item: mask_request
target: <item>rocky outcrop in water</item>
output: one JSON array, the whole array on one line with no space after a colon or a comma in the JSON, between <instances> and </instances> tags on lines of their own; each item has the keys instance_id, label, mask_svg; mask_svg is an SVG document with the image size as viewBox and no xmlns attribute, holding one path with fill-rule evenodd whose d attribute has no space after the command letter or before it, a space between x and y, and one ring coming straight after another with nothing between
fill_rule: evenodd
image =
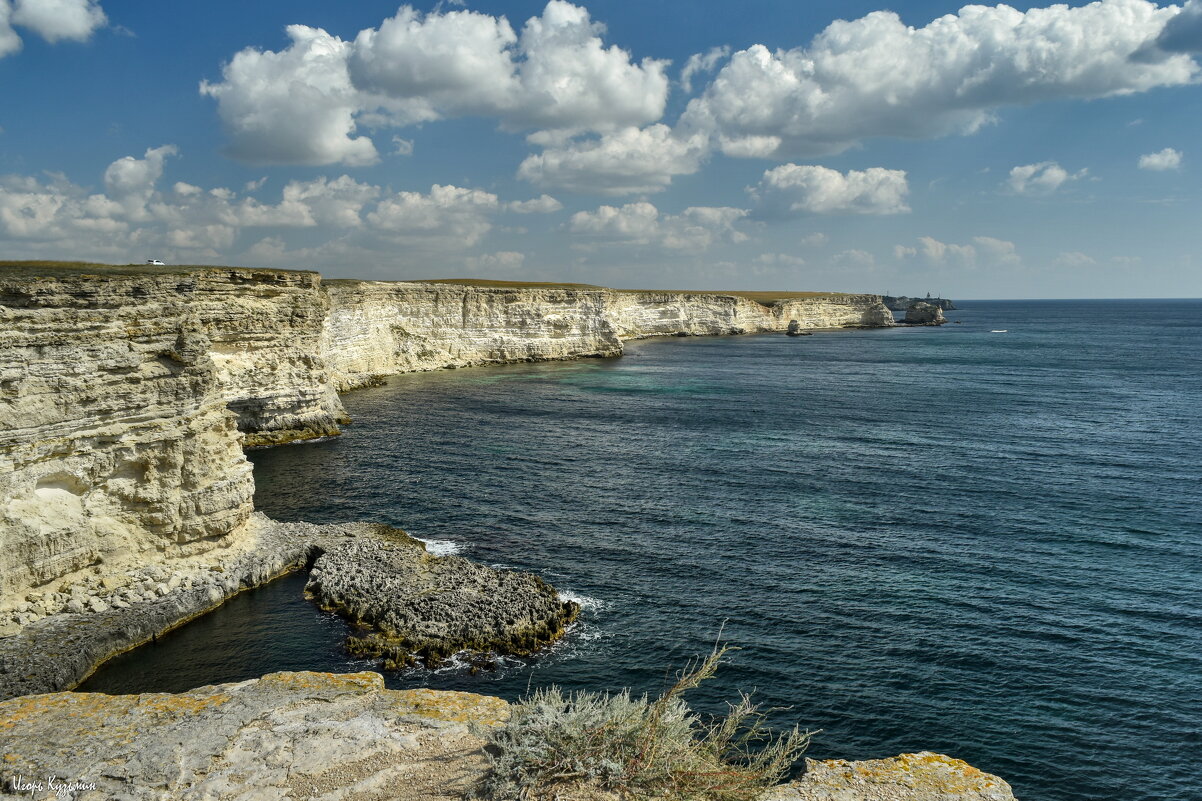
<instances>
[{"instance_id":1,"label":"rocky outcrop in water","mask_svg":"<svg viewBox=\"0 0 1202 801\"><path fill-rule=\"evenodd\" d=\"M923 302L918 302L911 305L907 310L903 321L904 325L938 326L946 323L946 319L939 307Z\"/></svg>"},{"instance_id":2,"label":"rocky outcrop in water","mask_svg":"<svg viewBox=\"0 0 1202 801\"><path fill-rule=\"evenodd\" d=\"M431 669L456 652L529 654L559 638L579 613L578 604L560 600L554 588L533 574L490 568L457 556L436 557L426 553L423 544L388 526L375 526L372 534L333 544L314 562L306 590L323 607L340 613L365 630L347 644L353 654L383 659L385 668L391 669L420 662Z\"/></svg>"},{"instance_id":3,"label":"rocky outcrop in water","mask_svg":"<svg viewBox=\"0 0 1202 801\"><path fill-rule=\"evenodd\" d=\"M0 797L54 798L48 777L61 784L75 782L84 788L71 797L84 801L118 798L134 801L240 801L293 798L327 801L449 801L469 796L489 770L480 728L505 725L510 709L502 699L466 693L425 690L387 691L379 674L274 673L249 681L198 688L185 693L115 696L87 693L60 693L24 697L0 703ZM1006 782L949 757L927 752L864 762L808 761L804 778L769 792L762 801L1014 801ZM560 797L617 801L613 796L584 791ZM42 791L26 789L41 781Z\"/></svg>"}]
</instances>

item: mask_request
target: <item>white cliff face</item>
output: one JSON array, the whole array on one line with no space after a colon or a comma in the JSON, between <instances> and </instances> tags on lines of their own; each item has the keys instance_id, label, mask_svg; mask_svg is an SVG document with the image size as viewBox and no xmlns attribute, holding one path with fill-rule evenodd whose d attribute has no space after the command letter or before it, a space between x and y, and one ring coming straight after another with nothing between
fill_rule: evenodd
<instances>
[{"instance_id":1,"label":"white cliff face","mask_svg":"<svg viewBox=\"0 0 1202 801\"><path fill-rule=\"evenodd\" d=\"M663 335L729 335L764 330L771 317L766 308L755 302L733 296L695 293L639 291L635 292L607 290L606 313L624 340Z\"/></svg>"},{"instance_id":2,"label":"white cliff face","mask_svg":"<svg viewBox=\"0 0 1202 801\"><path fill-rule=\"evenodd\" d=\"M663 292L607 290L607 313L620 335L625 339L662 335L723 335L787 330L791 321L797 320L801 329L811 329L893 325L893 317L877 295L828 294L783 300L767 305L745 297L710 293Z\"/></svg>"},{"instance_id":3,"label":"white cliff face","mask_svg":"<svg viewBox=\"0 0 1202 801\"><path fill-rule=\"evenodd\" d=\"M250 468L239 447L234 417L226 408L205 331L178 299L154 303L151 295L175 292L175 278L170 288L148 280L104 281L62 280L0 283L0 587L5 597L103 560L121 561L188 547L235 531L251 514L253 486Z\"/></svg>"},{"instance_id":4,"label":"white cliff face","mask_svg":"<svg viewBox=\"0 0 1202 801\"><path fill-rule=\"evenodd\" d=\"M37 277L0 273L0 602L23 598L24 591L92 565L134 563L205 551L240 529L252 511L253 479L240 442L337 432L336 417L344 416L317 350L326 307L316 274L236 270L204 270L177 274Z\"/></svg>"},{"instance_id":5,"label":"white cliff face","mask_svg":"<svg viewBox=\"0 0 1202 801\"><path fill-rule=\"evenodd\" d=\"M892 325L892 315L877 296L836 294L792 299L767 305L739 296L705 293L578 289L478 287L448 284L336 281L324 284L330 299L323 352L335 385L342 390L364 385L384 376L407 372L484 364L621 355L623 340L665 335L722 335L784 330L796 319L802 329Z\"/></svg>"},{"instance_id":6,"label":"white cliff face","mask_svg":"<svg viewBox=\"0 0 1202 801\"><path fill-rule=\"evenodd\" d=\"M369 383L382 376L408 372L495 363L571 359L590 356L615 356L621 354L621 342L605 313L605 293L596 290L474 287L447 284L336 281L325 284L332 305L326 322L324 355L338 389L347 389Z\"/></svg>"},{"instance_id":7,"label":"white cliff face","mask_svg":"<svg viewBox=\"0 0 1202 801\"><path fill-rule=\"evenodd\" d=\"M245 445L266 445L335 434L346 417L320 351L329 302L317 273L258 270L213 270L199 273L197 290L190 299L188 314L197 319L212 341L207 351L217 369L217 377L230 409L236 413Z\"/></svg>"}]
</instances>

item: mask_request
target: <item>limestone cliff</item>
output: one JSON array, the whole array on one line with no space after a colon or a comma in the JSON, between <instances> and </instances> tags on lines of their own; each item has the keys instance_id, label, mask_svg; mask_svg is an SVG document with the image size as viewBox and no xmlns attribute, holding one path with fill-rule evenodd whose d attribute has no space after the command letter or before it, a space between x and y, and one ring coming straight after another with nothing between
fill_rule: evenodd
<instances>
[{"instance_id":1,"label":"limestone cliff","mask_svg":"<svg viewBox=\"0 0 1202 801\"><path fill-rule=\"evenodd\" d=\"M620 355L623 340L670 335L723 335L786 330L792 320L805 329L893 325L892 315L876 295L828 294L787 298L766 303L735 294L695 292L633 291L598 288L473 286L441 283L334 281L325 283L331 306L325 329L324 355L335 384L342 390L360 386L383 376L415 371L484 364Z\"/></svg>"},{"instance_id":2,"label":"limestone cliff","mask_svg":"<svg viewBox=\"0 0 1202 801\"><path fill-rule=\"evenodd\" d=\"M495 363L567 359L589 356L613 356L621 354L621 342L605 314L605 294L596 290L474 287L450 284L391 282L330 281L325 286L332 305L325 326L324 355L338 388L343 390L369 383L380 376L417 371Z\"/></svg>"},{"instance_id":3,"label":"limestone cliff","mask_svg":"<svg viewBox=\"0 0 1202 801\"><path fill-rule=\"evenodd\" d=\"M814 329L853 327L885 327L893 324L891 313L881 304L878 296L835 293L783 298L767 303L736 294L693 292L667 292L607 290L607 312L620 336L625 339L667 335L724 335L786 330L795 319L801 329Z\"/></svg>"},{"instance_id":4,"label":"limestone cliff","mask_svg":"<svg viewBox=\"0 0 1202 801\"><path fill-rule=\"evenodd\" d=\"M318 347L327 305L315 273L225 269L95 275L11 269L0 271L0 601L23 596L22 590L103 561L111 565L195 553L238 531L252 511L253 479L239 442L262 443L295 436L336 432L341 406L328 381Z\"/></svg>"}]
</instances>

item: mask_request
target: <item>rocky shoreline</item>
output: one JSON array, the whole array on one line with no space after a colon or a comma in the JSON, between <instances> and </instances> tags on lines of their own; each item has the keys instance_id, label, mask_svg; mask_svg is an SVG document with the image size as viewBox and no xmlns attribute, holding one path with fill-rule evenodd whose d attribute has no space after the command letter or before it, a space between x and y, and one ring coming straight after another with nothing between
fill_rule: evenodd
<instances>
[{"instance_id":1,"label":"rocky shoreline","mask_svg":"<svg viewBox=\"0 0 1202 801\"><path fill-rule=\"evenodd\" d=\"M389 669L421 661L430 668L455 653L466 651L486 657L489 653L528 654L560 637L579 612L577 604L560 601L553 588L532 574L486 567L455 556L436 557L426 553L424 544L391 527L364 523L333 524L279 523L257 514L249 539L197 559L129 571L124 581L108 578L76 583L74 593L55 593L55 604L67 597L63 609L32 621L11 636L0 639L0 700L26 695L72 689L112 656L132 649L214 609L238 593L262 585L286 573L311 567L308 591L324 606L347 616L361 631L347 642L355 655L382 658Z\"/></svg>"}]
</instances>

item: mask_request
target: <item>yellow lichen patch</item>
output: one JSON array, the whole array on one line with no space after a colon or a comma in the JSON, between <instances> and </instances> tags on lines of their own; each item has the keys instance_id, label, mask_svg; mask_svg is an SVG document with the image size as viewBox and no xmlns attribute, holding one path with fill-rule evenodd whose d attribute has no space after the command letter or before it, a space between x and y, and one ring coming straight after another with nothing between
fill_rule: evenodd
<instances>
[{"instance_id":1,"label":"yellow lichen patch","mask_svg":"<svg viewBox=\"0 0 1202 801\"><path fill-rule=\"evenodd\" d=\"M0 730L9 730L28 722L39 720L64 709L69 709L68 715L75 718L86 718L102 712L106 714L116 705L129 707L128 701L122 703L120 698L97 694L53 693L21 697L0 703Z\"/></svg>"},{"instance_id":2,"label":"yellow lichen patch","mask_svg":"<svg viewBox=\"0 0 1202 801\"><path fill-rule=\"evenodd\" d=\"M892 758L854 762L845 760L809 761L807 773L828 773L882 785L897 785L930 792L951 793L963 793L997 788L996 778L958 759L932 752L905 753Z\"/></svg>"},{"instance_id":3,"label":"yellow lichen patch","mask_svg":"<svg viewBox=\"0 0 1202 801\"><path fill-rule=\"evenodd\" d=\"M463 692L422 689L412 689L399 691L387 691L397 702L404 713L449 722L473 722L485 725L498 725L509 718L509 704L500 698Z\"/></svg>"},{"instance_id":4,"label":"yellow lichen patch","mask_svg":"<svg viewBox=\"0 0 1202 801\"><path fill-rule=\"evenodd\" d=\"M378 673L368 671L348 674L340 674L303 671L305 672L282 672L264 675L259 681L261 684L278 686L283 689L303 691L336 691L366 693L384 690L383 677Z\"/></svg>"},{"instance_id":5,"label":"yellow lichen patch","mask_svg":"<svg viewBox=\"0 0 1202 801\"><path fill-rule=\"evenodd\" d=\"M227 703L232 697L226 693L217 692L204 695L189 693L175 695L165 694L156 694L137 696L138 703L135 711L143 714L169 718L175 718L196 715L208 709Z\"/></svg>"}]
</instances>

